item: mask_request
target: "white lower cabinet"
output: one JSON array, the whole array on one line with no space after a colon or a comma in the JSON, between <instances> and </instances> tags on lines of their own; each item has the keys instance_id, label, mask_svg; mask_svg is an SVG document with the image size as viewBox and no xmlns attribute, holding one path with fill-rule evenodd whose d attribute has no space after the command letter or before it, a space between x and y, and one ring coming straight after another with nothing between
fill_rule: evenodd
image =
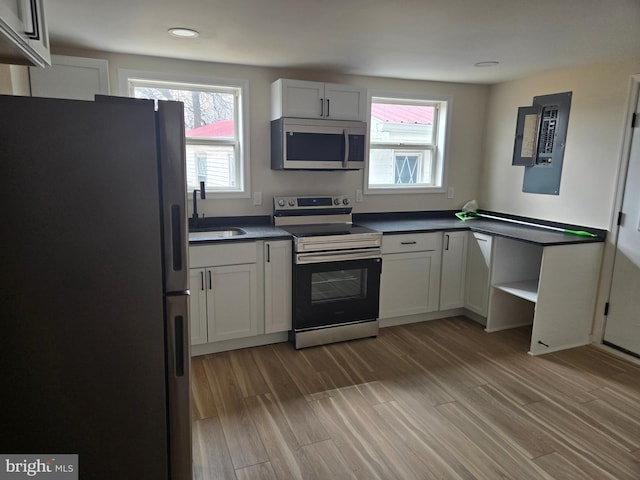
<instances>
[{"instance_id":1,"label":"white lower cabinet","mask_svg":"<svg viewBox=\"0 0 640 480\"><path fill-rule=\"evenodd\" d=\"M190 288L191 292L190 303L191 335L192 345L239 338L257 335L259 331L257 248L255 242L196 246L190 248Z\"/></svg>"},{"instance_id":2,"label":"white lower cabinet","mask_svg":"<svg viewBox=\"0 0 640 480\"><path fill-rule=\"evenodd\" d=\"M264 242L264 278L265 300L265 333L271 333L287 331L292 328L292 244L290 240Z\"/></svg>"},{"instance_id":3,"label":"white lower cabinet","mask_svg":"<svg viewBox=\"0 0 640 480\"><path fill-rule=\"evenodd\" d=\"M213 342L251 336L258 334L257 270L256 264L242 264L229 266L215 267L208 270L210 288L207 292L207 306L208 340Z\"/></svg>"},{"instance_id":4,"label":"white lower cabinet","mask_svg":"<svg viewBox=\"0 0 640 480\"><path fill-rule=\"evenodd\" d=\"M208 339L207 330L207 316L206 312L207 304L207 298L205 286L205 277L208 271L203 268L190 268L190 332L191 344L194 345L207 343Z\"/></svg>"},{"instance_id":5,"label":"white lower cabinet","mask_svg":"<svg viewBox=\"0 0 640 480\"><path fill-rule=\"evenodd\" d=\"M439 304L442 233L418 233L414 234L386 235L383 237L382 248L383 257L380 296L380 319L430 312L438 310Z\"/></svg>"},{"instance_id":6,"label":"white lower cabinet","mask_svg":"<svg viewBox=\"0 0 640 480\"><path fill-rule=\"evenodd\" d=\"M469 231L453 231L451 232L444 232L443 239L440 296L440 301L439 310L445 310L464 307L465 303L465 296L467 261L467 248Z\"/></svg>"},{"instance_id":7,"label":"white lower cabinet","mask_svg":"<svg viewBox=\"0 0 640 480\"><path fill-rule=\"evenodd\" d=\"M465 298L465 308L483 317L487 317L490 279L490 274L492 259L492 236L485 234L474 232L470 232L468 250L466 279Z\"/></svg>"}]
</instances>

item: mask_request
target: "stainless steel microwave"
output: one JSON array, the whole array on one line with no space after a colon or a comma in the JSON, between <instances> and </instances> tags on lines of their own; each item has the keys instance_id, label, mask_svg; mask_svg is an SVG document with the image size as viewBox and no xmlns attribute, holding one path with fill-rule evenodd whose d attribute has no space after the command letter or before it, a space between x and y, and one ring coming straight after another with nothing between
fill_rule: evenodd
<instances>
[{"instance_id":1,"label":"stainless steel microwave","mask_svg":"<svg viewBox=\"0 0 640 480\"><path fill-rule=\"evenodd\" d=\"M280 118L271 122L271 168L279 170L291 169L296 170L356 170L364 168L365 160L367 126L366 122L321 120L296 118Z\"/></svg>"}]
</instances>

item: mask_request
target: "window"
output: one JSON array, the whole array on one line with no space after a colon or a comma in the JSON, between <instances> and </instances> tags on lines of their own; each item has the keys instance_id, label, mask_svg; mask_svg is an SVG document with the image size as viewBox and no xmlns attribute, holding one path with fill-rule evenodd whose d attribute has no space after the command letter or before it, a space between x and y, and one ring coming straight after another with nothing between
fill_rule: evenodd
<instances>
[{"instance_id":1,"label":"window","mask_svg":"<svg viewBox=\"0 0 640 480\"><path fill-rule=\"evenodd\" d=\"M444 160L446 123L448 100L432 100L412 98L371 96L370 139L367 191L371 193L390 193L443 191L444 179Z\"/></svg>"},{"instance_id":2,"label":"window","mask_svg":"<svg viewBox=\"0 0 640 480\"><path fill-rule=\"evenodd\" d=\"M243 194L248 191L247 178L247 163L243 123L243 91L247 87L240 82L234 85L227 82L221 84L197 83L151 78L144 74L127 77L130 96L137 98L180 101L184 103L186 147L186 174L188 191L200 188L200 182L204 181L207 193Z\"/></svg>"}]
</instances>

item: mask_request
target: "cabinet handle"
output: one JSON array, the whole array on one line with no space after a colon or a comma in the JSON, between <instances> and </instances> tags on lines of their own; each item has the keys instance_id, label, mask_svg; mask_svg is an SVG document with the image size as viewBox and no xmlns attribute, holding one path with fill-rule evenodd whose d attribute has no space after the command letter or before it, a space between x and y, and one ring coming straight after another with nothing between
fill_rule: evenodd
<instances>
[{"instance_id":1,"label":"cabinet handle","mask_svg":"<svg viewBox=\"0 0 640 480\"><path fill-rule=\"evenodd\" d=\"M401 245L414 245L418 242L414 241L403 241L402 240Z\"/></svg>"},{"instance_id":2,"label":"cabinet handle","mask_svg":"<svg viewBox=\"0 0 640 480\"><path fill-rule=\"evenodd\" d=\"M320 117L324 117L324 100L325 99L321 98L320 99L321 108Z\"/></svg>"},{"instance_id":3,"label":"cabinet handle","mask_svg":"<svg viewBox=\"0 0 640 480\"><path fill-rule=\"evenodd\" d=\"M326 117L329 117L330 115L330 99L328 99L326 100L327 106L327 112Z\"/></svg>"},{"instance_id":4,"label":"cabinet handle","mask_svg":"<svg viewBox=\"0 0 640 480\"><path fill-rule=\"evenodd\" d=\"M446 240L446 245L445 250L449 251L449 242L450 238L448 234L445 234Z\"/></svg>"},{"instance_id":5,"label":"cabinet handle","mask_svg":"<svg viewBox=\"0 0 640 480\"><path fill-rule=\"evenodd\" d=\"M211 270L208 270L208 285L210 291L212 288L212 275Z\"/></svg>"},{"instance_id":6,"label":"cabinet handle","mask_svg":"<svg viewBox=\"0 0 640 480\"><path fill-rule=\"evenodd\" d=\"M269 263L270 263L270 244L268 244L266 245L267 249L267 255L266 262Z\"/></svg>"},{"instance_id":7,"label":"cabinet handle","mask_svg":"<svg viewBox=\"0 0 640 480\"><path fill-rule=\"evenodd\" d=\"M205 290L204 281L204 272L202 271L200 272L201 278L201 291L203 291Z\"/></svg>"}]
</instances>

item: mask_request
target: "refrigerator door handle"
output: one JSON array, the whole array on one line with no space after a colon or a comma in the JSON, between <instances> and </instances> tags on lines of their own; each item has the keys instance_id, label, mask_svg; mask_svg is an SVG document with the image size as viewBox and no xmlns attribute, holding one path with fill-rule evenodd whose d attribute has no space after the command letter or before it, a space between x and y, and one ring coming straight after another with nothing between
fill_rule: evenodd
<instances>
[{"instance_id":1,"label":"refrigerator door handle","mask_svg":"<svg viewBox=\"0 0 640 480\"><path fill-rule=\"evenodd\" d=\"M175 318L174 325L175 357L175 377L183 377L185 372L184 343L184 337L185 322L184 316L179 316Z\"/></svg>"},{"instance_id":2,"label":"refrigerator door handle","mask_svg":"<svg viewBox=\"0 0 640 480\"><path fill-rule=\"evenodd\" d=\"M172 263L174 271L183 271L183 255L184 223L181 206L179 205L171 205L171 233Z\"/></svg>"}]
</instances>

